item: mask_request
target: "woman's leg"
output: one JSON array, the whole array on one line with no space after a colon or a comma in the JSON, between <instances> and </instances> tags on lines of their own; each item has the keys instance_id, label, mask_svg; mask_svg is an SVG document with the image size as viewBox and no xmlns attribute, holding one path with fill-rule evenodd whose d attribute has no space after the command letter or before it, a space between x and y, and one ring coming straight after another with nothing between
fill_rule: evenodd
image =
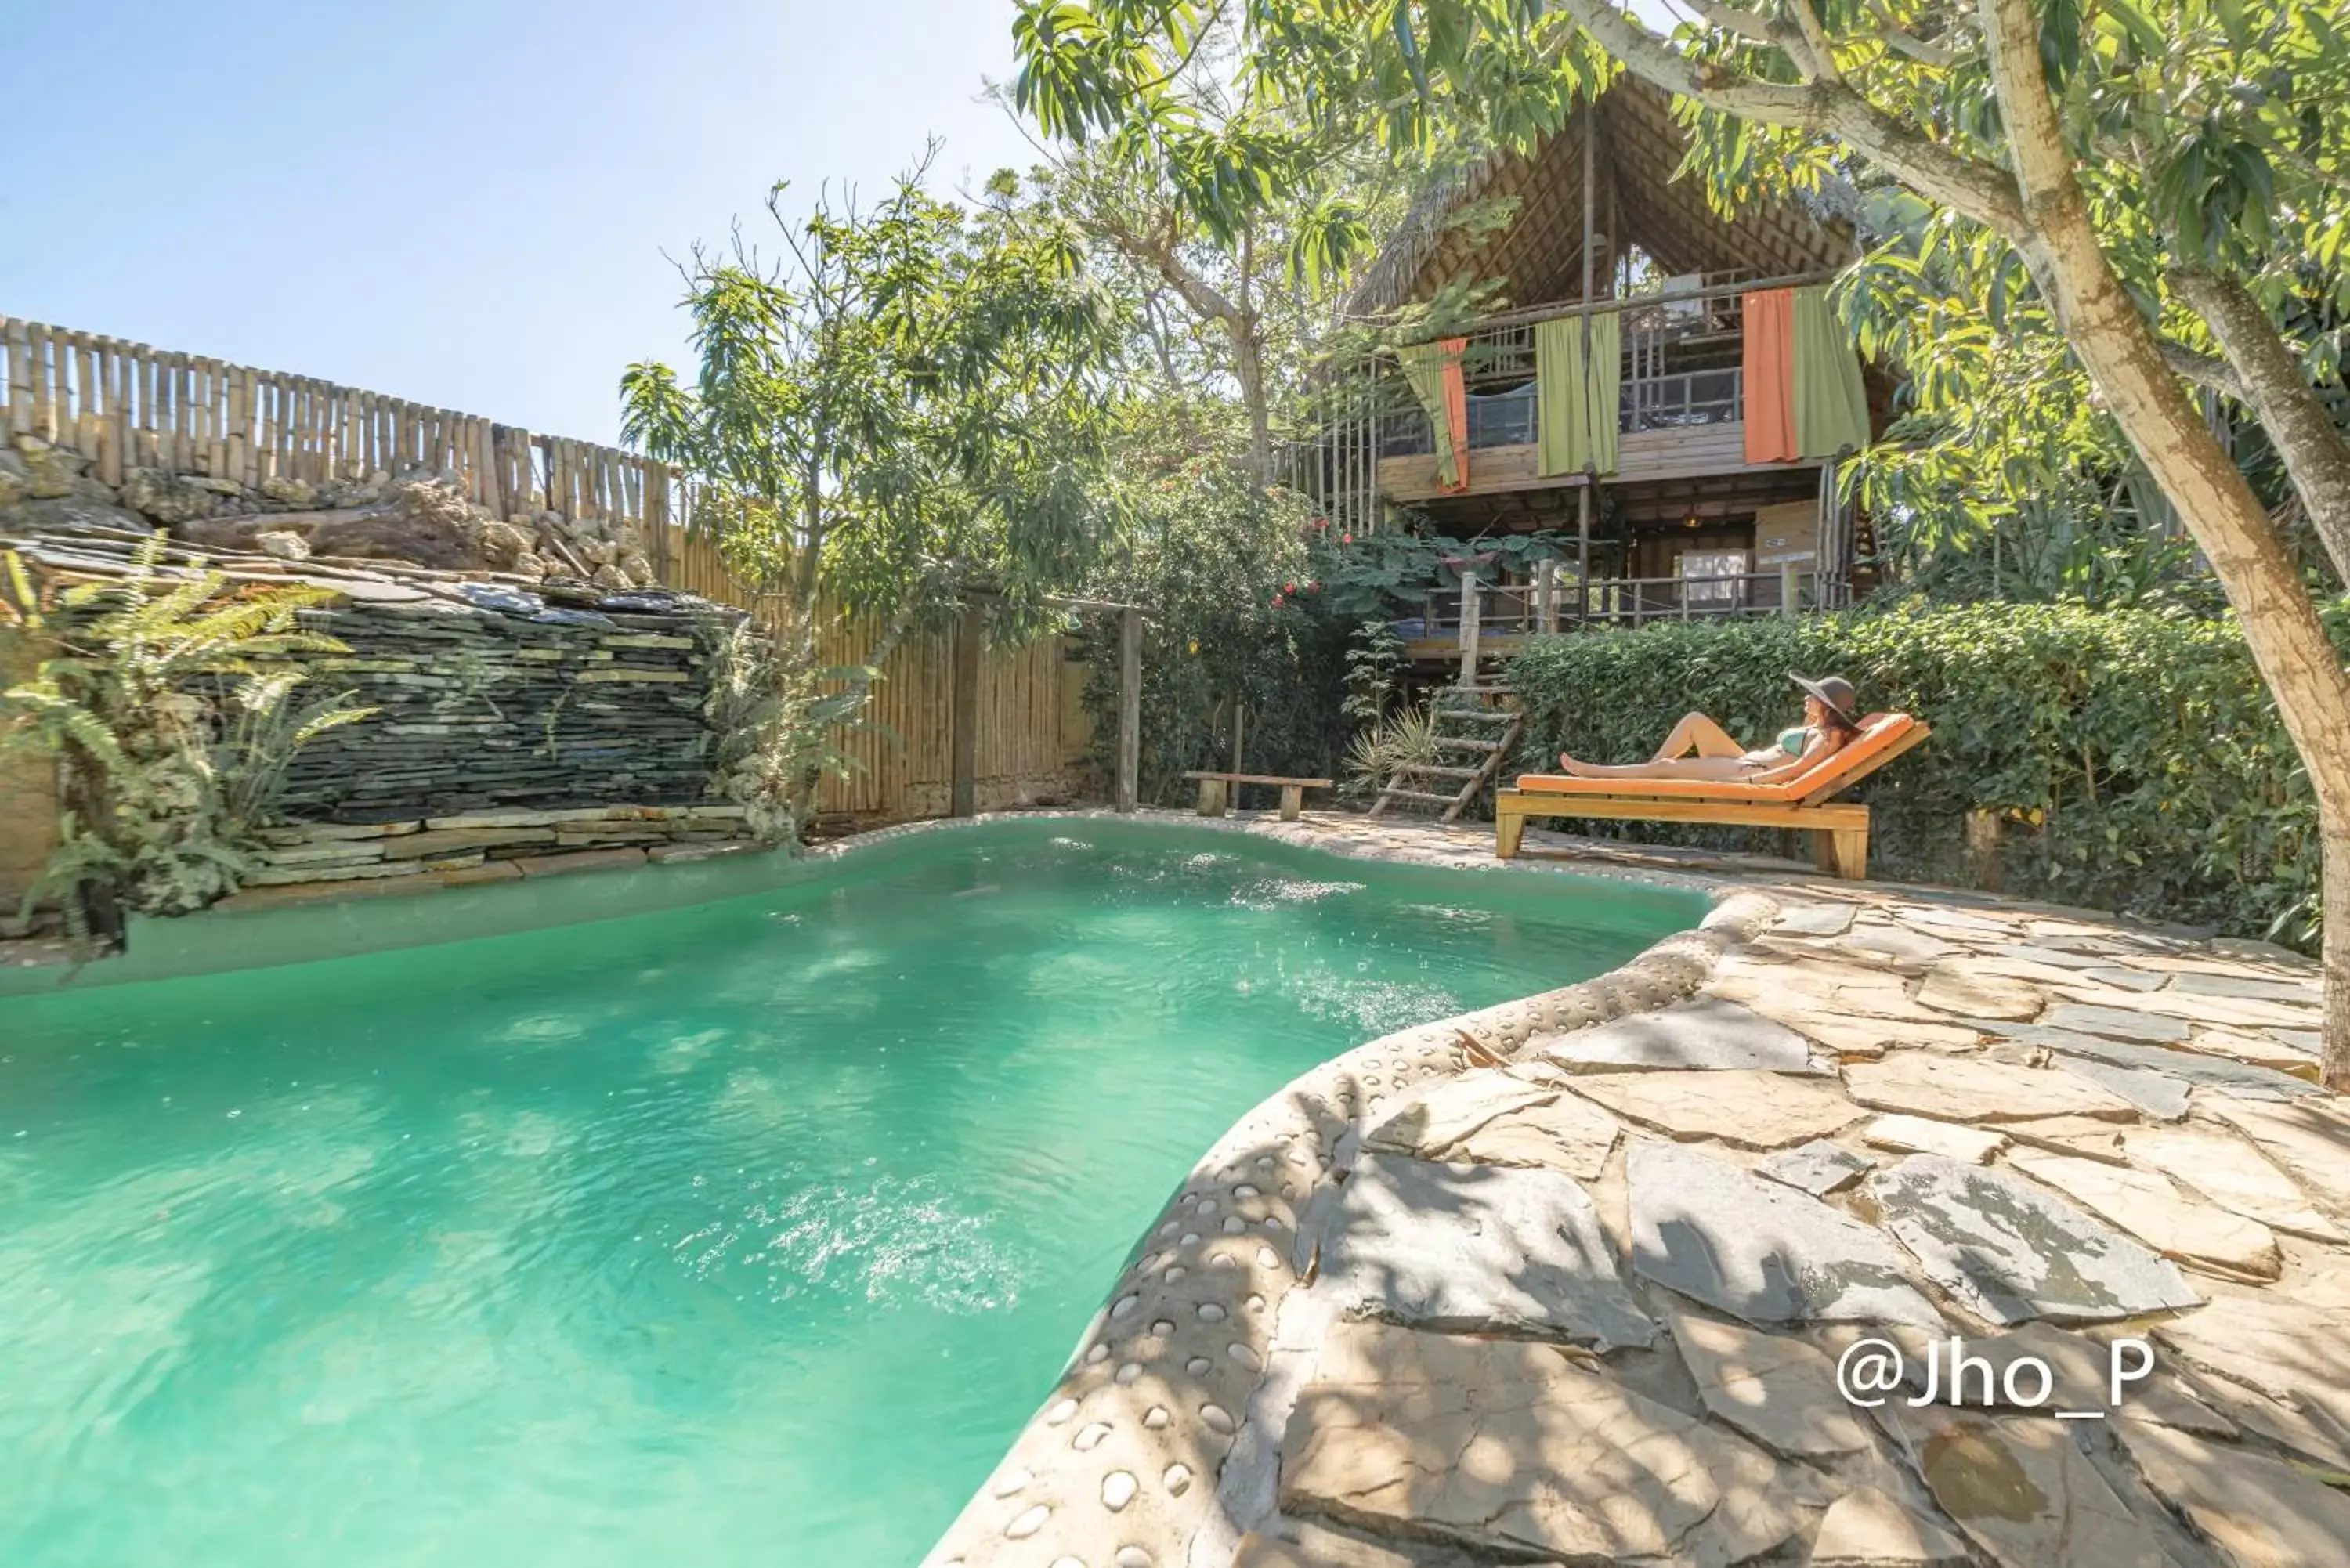
<instances>
[{"instance_id":1,"label":"woman's leg","mask_svg":"<svg viewBox=\"0 0 2350 1568\"><path fill-rule=\"evenodd\" d=\"M1708 756L1669 758L1628 764L1610 765L1586 763L1562 754L1561 769L1571 776L1604 778L1678 778L1732 782L1751 777L1763 770L1738 756Z\"/></svg>"},{"instance_id":2,"label":"woman's leg","mask_svg":"<svg viewBox=\"0 0 2350 1568\"><path fill-rule=\"evenodd\" d=\"M1652 760L1662 761L1679 758L1692 753L1699 758L1736 757L1746 750L1716 722L1703 712L1691 712L1678 722Z\"/></svg>"},{"instance_id":3,"label":"woman's leg","mask_svg":"<svg viewBox=\"0 0 2350 1568\"><path fill-rule=\"evenodd\" d=\"M1661 763L1685 758L1694 752L1696 759L1737 758L1744 749L1714 721L1701 712L1691 712L1676 723L1649 762ZM1582 763L1565 753L1559 756L1563 771L1577 776L1606 776L1606 765ZM1649 766L1649 763L1618 765L1638 769Z\"/></svg>"}]
</instances>

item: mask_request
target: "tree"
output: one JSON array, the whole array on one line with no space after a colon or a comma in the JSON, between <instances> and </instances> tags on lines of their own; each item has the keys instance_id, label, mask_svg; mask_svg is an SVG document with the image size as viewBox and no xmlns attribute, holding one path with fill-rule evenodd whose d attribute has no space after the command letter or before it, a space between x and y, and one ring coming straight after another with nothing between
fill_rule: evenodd
<instances>
[{"instance_id":1,"label":"tree","mask_svg":"<svg viewBox=\"0 0 2350 1568\"><path fill-rule=\"evenodd\" d=\"M765 715L740 776L812 788L802 761L821 755L809 732L849 718L863 702L876 669L909 630L941 624L983 592L1005 624L1032 619L1042 594L1078 579L1114 533L1098 481L1107 461L1119 340L1116 305L1087 270L1081 237L1067 228L941 201L923 188L928 158L869 210L825 199L796 223L784 216L782 185L767 200L784 250L772 263L738 235L722 254L697 249L682 269L699 365L691 387L660 363L633 364L622 378L625 440L685 470L692 493L688 525L715 538L732 572L766 598L781 628L779 657L734 682L737 709ZM835 673L847 683L836 701L818 701L809 682L821 625L838 615L863 617L877 631L864 668ZM797 818L797 805L776 805L769 820Z\"/></svg>"},{"instance_id":2,"label":"tree","mask_svg":"<svg viewBox=\"0 0 2350 1568\"><path fill-rule=\"evenodd\" d=\"M1145 47L1126 88L1150 100L1151 112L1107 121L1074 105L1082 78L1059 69L1066 55L1110 40L1077 5L1025 5L1014 24L1024 67L1002 98L1009 112L1030 119L1049 140L1038 144L1050 167L1045 187L1057 210L1145 276L1149 322L1163 342L1165 300L1222 343L1221 366L1248 418L1248 464L1261 485L1275 482L1274 405L1282 386L1295 383L1298 354L1329 321L1351 263L1368 249L1377 228L1393 221L1425 171L1419 157L1395 161L1364 140L1300 110L1240 67L1241 36L1222 8L1170 14L1164 49Z\"/></svg>"},{"instance_id":3,"label":"tree","mask_svg":"<svg viewBox=\"0 0 2350 1568\"><path fill-rule=\"evenodd\" d=\"M2350 205L2350 125L2320 107L2339 99L2350 69L2350 40L2323 6L2300 0L1981 0L1970 9L1911 0L1688 0L1696 20L1664 37L1604 0L1400 0L1395 4L1228 0L1243 13L1253 77L1395 140L1425 139L1449 114L1520 139L1560 123L1568 107L1624 69L1672 92L1695 136L1692 162L1720 193L1819 182L1829 171L1898 182L2034 292L2122 435L2210 561L2309 774L2320 817L2326 909L2350 911L2350 683L2287 541L2182 384L2182 371L2245 401L2282 461L2296 498L2339 563L2347 560L2350 454L2315 386L2338 371L2329 326L2350 298L2340 268ZM1111 127L1159 112L1135 84L1192 6L1157 0L1023 0L1061 18L1055 36L1087 39L1028 67L1062 95L1066 112ZM2323 1070L2329 1085L2350 1090L2350 918L2325 922L2327 1009Z\"/></svg>"}]
</instances>

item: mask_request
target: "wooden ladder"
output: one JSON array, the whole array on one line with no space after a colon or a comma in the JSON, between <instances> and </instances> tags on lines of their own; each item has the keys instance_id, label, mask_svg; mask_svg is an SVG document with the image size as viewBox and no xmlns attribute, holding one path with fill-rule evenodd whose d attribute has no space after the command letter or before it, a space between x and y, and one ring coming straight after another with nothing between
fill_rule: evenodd
<instances>
[{"instance_id":1,"label":"wooden ladder","mask_svg":"<svg viewBox=\"0 0 2350 1568\"><path fill-rule=\"evenodd\" d=\"M1474 803L1513 750L1523 730L1523 717L1511 688L1498 684L1459 684L1439 691L1430 706L1438 759L1434 763L1407 765L1396 771L1367 815L1377 817L1392 802L1442 806L1438 821L1451 824Z\"/></svg>"}]
</instances>

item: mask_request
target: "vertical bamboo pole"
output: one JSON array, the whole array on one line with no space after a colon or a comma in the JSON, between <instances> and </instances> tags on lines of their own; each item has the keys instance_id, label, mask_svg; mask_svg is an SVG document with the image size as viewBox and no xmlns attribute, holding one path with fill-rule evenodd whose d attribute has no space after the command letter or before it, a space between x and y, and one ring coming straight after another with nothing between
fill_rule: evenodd
<instances>
[{"instance_id":1,"label":"vertical bamboo pole","mask_svg":"<svg viewBox=\"0 0 2350 1568\"><path fill-rule=\"evenodd\" d=\"M50 373L48 366L49 331L43 324L34 323L27 326L27 348L30 369L30 412L29 433L43 441L55 441L57 430L53 410Z\"/></svg>"},{"instance_id":2,"label":"vertical bamboo pole","mask_svg":"<svg viewBox=\"0 0 2350 1568\"><path fill-rule=\"evenodd\" d=\"M125 429L123 419L121 366L116 339L100 338L98 345L98 383L105 403L99 431L100 451L98 466L100 482L112 485L121 484L124 470L122 450Z\"/></svg>"},{"instance_id":3,"label":"vertical bamboo pole","mask_svg":"<svg viewBox=\"0 0 2350 1568\"><path fill-rule=\"evenodd\" d=\"M99 374L96 340L87 334L77 334L78 400L78 450L96 466L101 467L99 477L103 480L102 461L104 452L103 426L105 402Z\"/></svg>"},{"instance_id":4,"label":"vertical bamboo pole","mask_svg":"<svg viewBox=\"0 0 2350 1568\"><path fill-rule=\"evenodd\" d=\"M240 485L248 484L246 471L249 459L250 393L248 371L242 366L230 366L225 369L224 398L223 465L220 475L230 483Z\"/></svg>"},{"instance_id":5,"label":"vertical bamboo pole","mask_svg":"<svg viewBox=\"0 0 2350 1568\"><path fill-rule=\"evenodd\" d=\"M206 406L207 437L206 471L215 478L231 479L228 453L230 370L225 363L217 359L207 359L203 362L207 384Z\"/></svg>"},{"instance_id":6,"label":"vertical bamboo pole","mask_svg":"<svg viewBox=\"0 0 2350 1568\"><path fill-rule=\"evenodd\" d=\"M8 434L31 434L34 410L33 360L28 322L12 317L5 326L5 343L7 361Z\"/></svg>"}]
</instances>

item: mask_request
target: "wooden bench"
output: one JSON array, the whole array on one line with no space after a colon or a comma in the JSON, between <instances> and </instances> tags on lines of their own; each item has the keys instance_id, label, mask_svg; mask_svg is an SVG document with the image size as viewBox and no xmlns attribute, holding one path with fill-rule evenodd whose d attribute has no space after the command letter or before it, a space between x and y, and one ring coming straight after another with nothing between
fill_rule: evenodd
<instances>
[{"instance_id":1,"label":"wooden bench","mask_svg":"<svg viewBox=\"0 0 2350 1568\"><path fill-rule=\"evenodd\" d=\"M1229 789L1241 784L1259 784L1281 788L1280 819L1286 821L1296 821L1301 815L1303 792L1308 788L1330 788L1334 781L1326 778L1309 778L1188 770L1182 777L1199 782L1197 815L1217 817L1227 815Z\"/></svg>"},{"instance_id":2,"label":"wooden bench","mask_svg":"<svg viewBox=\"0 0 2350 1568\"><path fill-rule=\"evenodd\" d=\"M1866 879L1869 826L1868 807L1832 798L1929 737L1931 728L1908 714L1868 715L1856 737L1805 772L1771 784L1683 779L1588 778L1540 774L1520 776L1516 788L1495 792L1496 855L1504 860L1517 856L1528 818L1600 818L1791 828L1811 833L1817 867L1846 879Z\"/></svg>"}]
</instances>

